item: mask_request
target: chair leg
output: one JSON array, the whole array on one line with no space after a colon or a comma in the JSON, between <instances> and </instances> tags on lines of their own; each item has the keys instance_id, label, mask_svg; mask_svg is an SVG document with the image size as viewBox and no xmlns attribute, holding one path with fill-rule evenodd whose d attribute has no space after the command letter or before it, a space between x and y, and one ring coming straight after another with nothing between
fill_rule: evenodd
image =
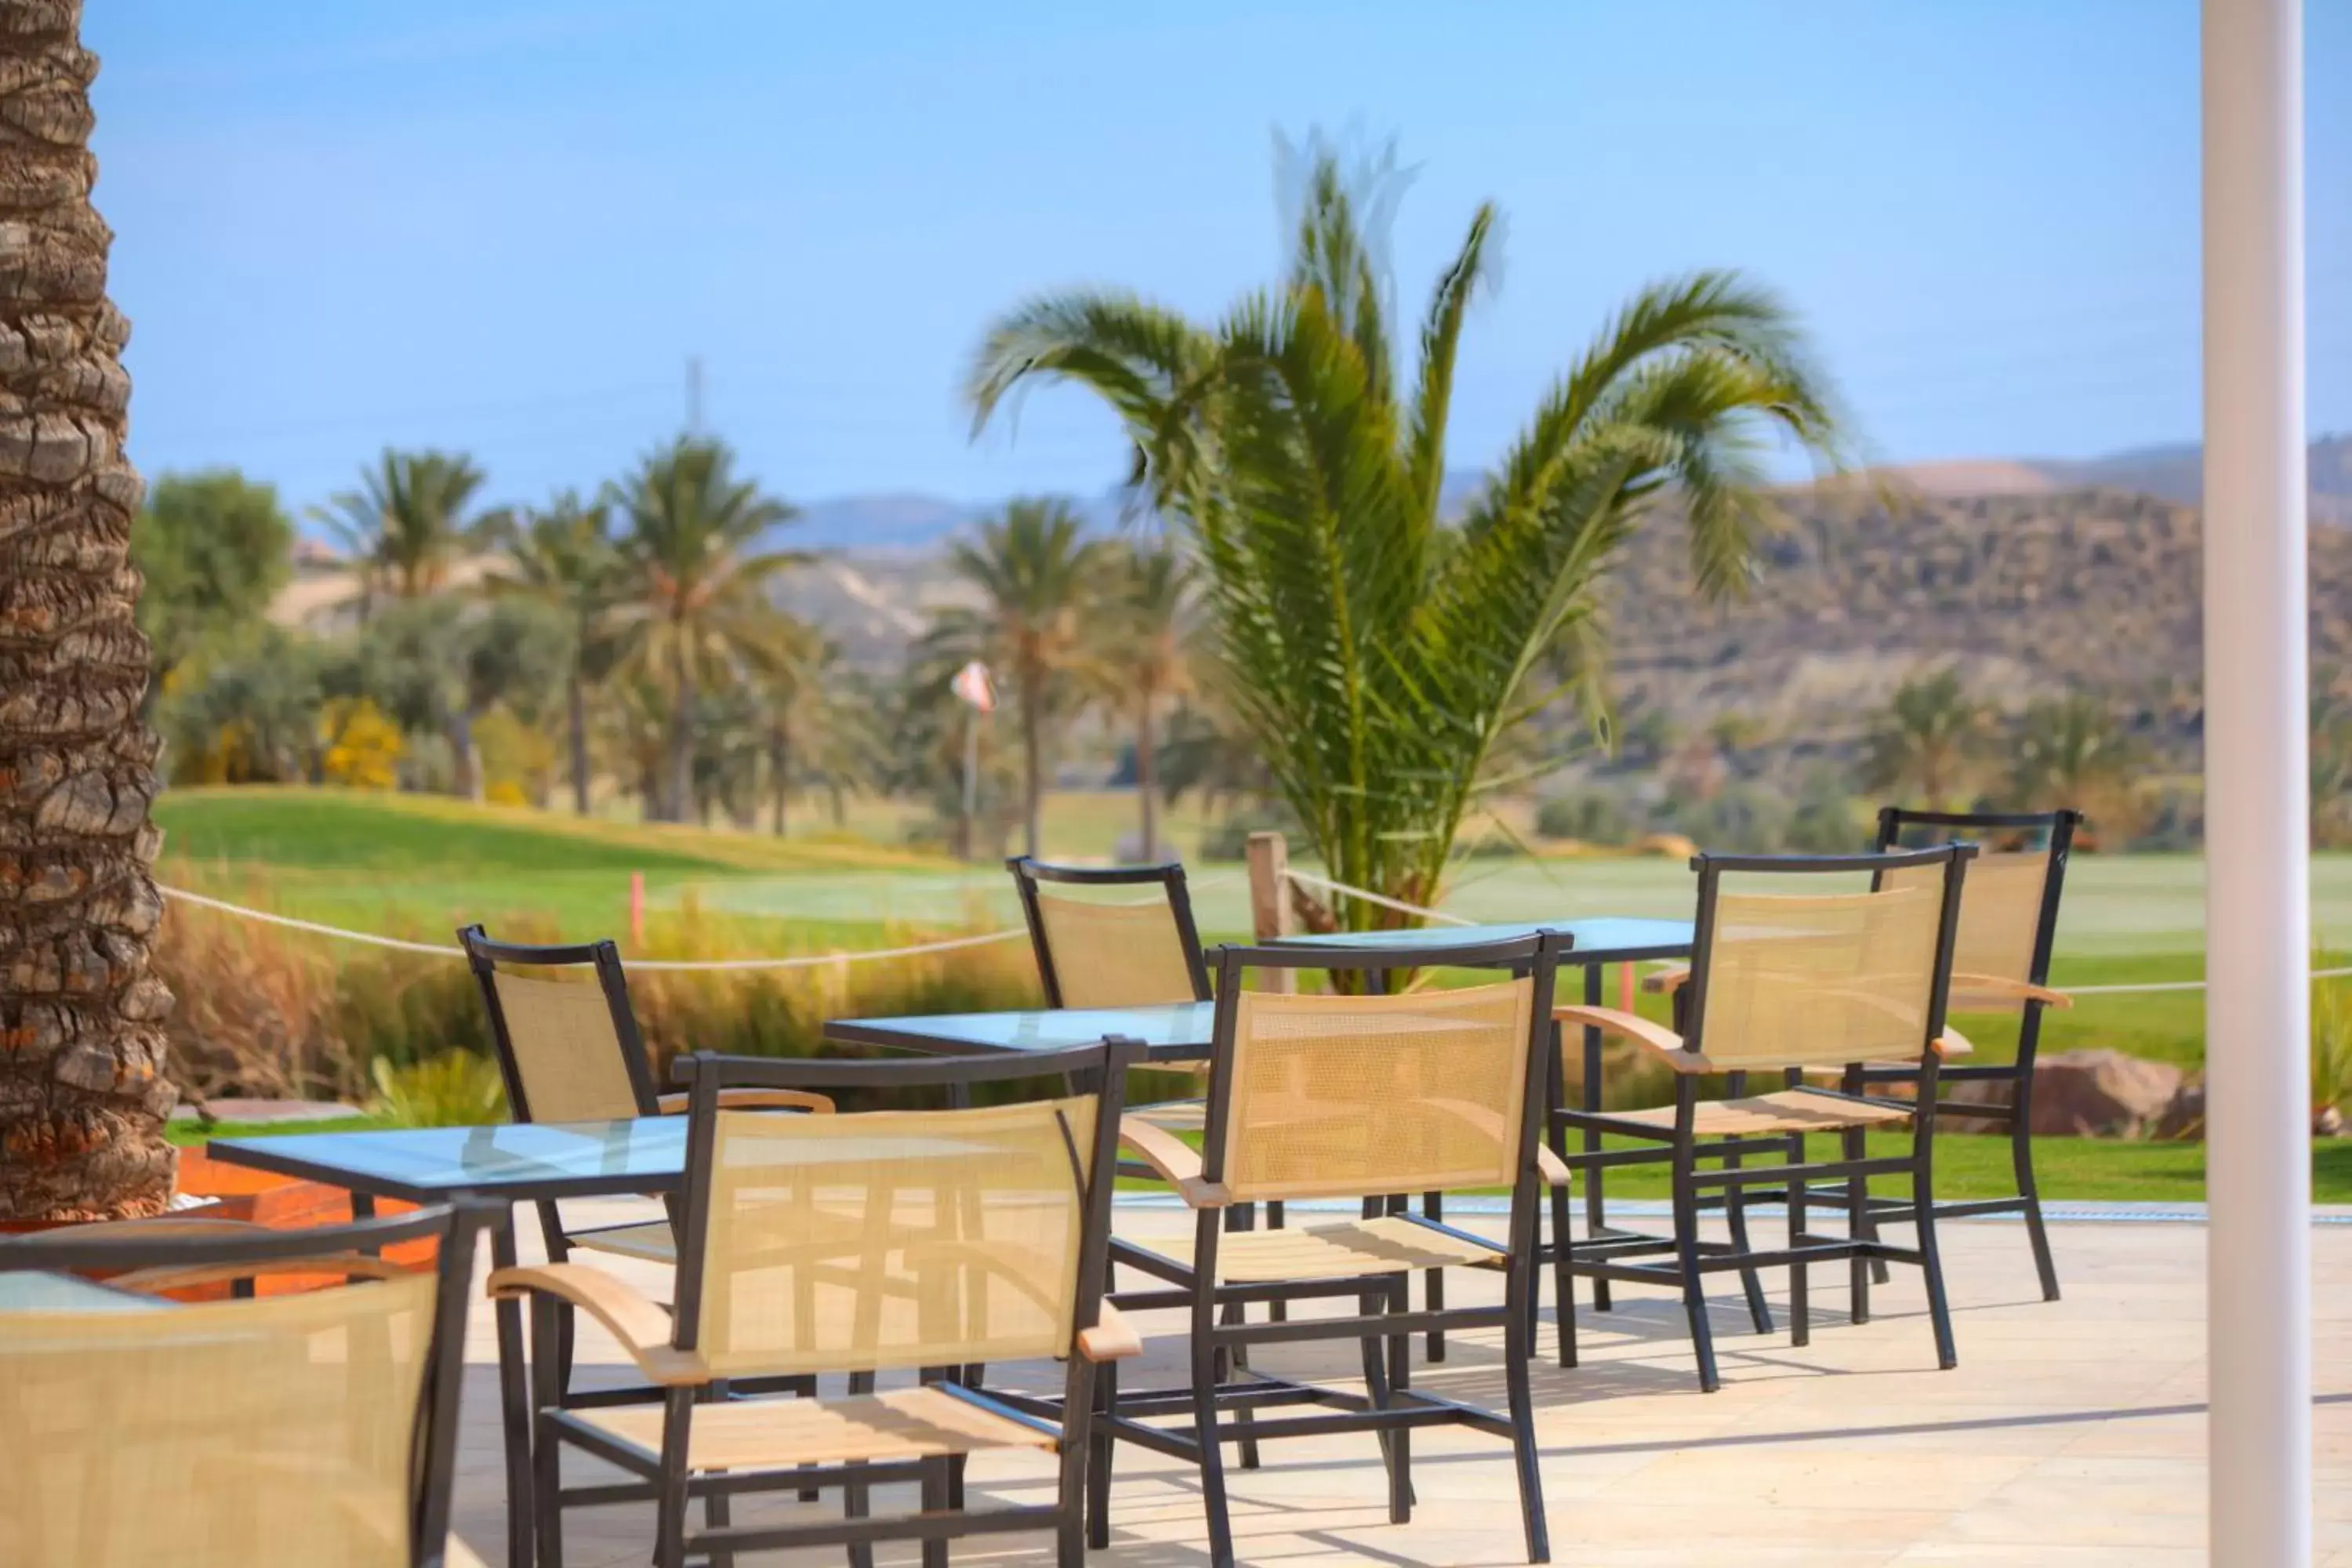
<instances>
[{"instance_id":1,"label":"chair leg","mask_svg":"<svg viewBox=\"0 0 2352 1568\"><path fill-rule=\"evenodd\" d=\"M1849 1238L1857 1241L1875 1240L1876 1226L1869 1209L1868 1178L1855 1175L1846 1184L1846 1203L1849 1212ZM1850 1321L1865 1325L1870 1320L1870 1289L1872 1281L1872 1260L1858 1250L1849 1260ZM1841 1133L1843 1159L1851 1163L1865 1158L1866 1147L1862 1129L1847 1129ZM1858 1092L1853 1079L1848 1079L1848 1092Z\"/></svg>"},{"instance_id":2,"label":"chair leg","mask_svg":"<svg viewBox=\"0 0 2352 1568\"><path fill-rule=\"evenodd\" d=\"M1444 1268L1432 1268L1424 1272L1424 1301L1426 1309L1433 1313L1444 1310L1445 1299ZM1441 1363L1445 1360L1445 1335L1443 1329L1431 1329L1426 1334L1426 1356L1431 1364ZM1444 1222L1444 1195L1440 1191L1423 1194L1423 1205L1424 1216L1433 1222Z\"/></svg>"},{"instance_id":3,"label":"chair leg","mask_svg":"<svg viewBox=\"0 0 2352 1568\"><path fill-rule=\"evenodd\" d=\"M1678 1152L1675 1173L1674 1215L1677 1258L1686 1315L1703 1393L1714 1393L1720 1387L1699 1263L1696 1201L1690 1160L1686 1152Z\"/></svg>"},{"instance_id":4,"label":"chair leg","mask_svg":"<svg viewBox=\"0 0 2352 1568\"><path fill-rule=\"evenodd\" d=\"M1790 1309L1792 1345L1802 1348L1810 1343L1809 1265L1801 1259L1791 1263L1790 1281ZM1807 1223L1805 1183L1792 1178L1788 1186L1788 1227L1791 1250L1801 1247ZM1787 1157L1790 1163L1801 1165L1806 1158L1803 1134L1790 1137Z\"/></svg>"},{"instance_id":5,"label":"chair leg","mask_svg":"<svg viewBox=\"0 0 2352 1568\"><path fill-rule=\"evenodd\" d=\"M1277 1231L1286 1227L1286 1205L1282 1200L1271 1200L1265 1205L1267 1228ZM1269 1317L1272 1321L1280 1322L1287 1321L1287 1303L1280 1300L1269 1303Z\"/></svg>"},{"instance_id":6,"label":"chair leg","mask_svg":"<svg viewBox=\"0 0 2352 1568\"><path fill-rule=\"evenodd\" d=\"M1941 1370L1951 1370L1957 1366L1957 1353L1940 1262L1930 1172L1924 1159L1914 1172L1914 1212L1921 1265L1925 1275L1931 1321Z\"/></svg>"},{"instance_id":7,"label":"chair leg","mask_svg":"<svg viewBox=\"0 0 2352 1568\"><path fill-rule=\"evenodd\" d=\"M723 1529L731 1523L731 1504L727 1493L713 1490L703 1499L706 1527L713 1530ZM709 1557L709 1568L734 1568L735 1555L731 1549L713 1549ZM728 1398L727 1385L723 1380L710 1384L705 1391L706 1402L722 1402Z\"/></svg>"},{"instance_id":8,"label":"chair leg","mask_svg":"<svg viewBox=\"0 0 2352 1568\"><path fill-rule=\"evenodd\" d=\"M866 1519L871 1516L871 1488L863 1482L852 1481L845 1485L844 1518L851 1520ZM873 1548L869 1545L858 1544L846 1548L850 1568L874 1568ZM863 1469L861 1466L853 1467L853 1470Z\"/></svg>"},{"instance_id":9,"label":"chair leg","mask_svg":"<svg viewBox=\"0 0 2352 1568\"><path fill-rule=\"evenodd\" d=\"M1192 1378L1199 1468L1209 1546L1210 1568L1236 1568L1225 1487L1217 1407L1216 1354L1208 1330L1211 1314L1196 1310L1191 1347Z\"/></svg>"},{"instance_id":10,"label":"chair leg","mask_svg":"<svg viewBox=\"0 0 2352 1568\"><path fill-rule=\"evenodd\" d=\"M1116 1446L1108 1422L1117 1410L1118 1373L1118 1362L1106 1362L1096 1370L1096 1422L1088 1440L1088 1468L1087 1480L1087 1542L1096 1550L1108 1547L1110 1531L1108 1515Z\"/></svg>"},{"instance_id":11,"label":"chair leg","mask_svg":"<svg viewBox=\"0 0 2352 1568\"><path fill-rule=\"evenodd\" d=\"M1746 1204L1741 1186L1734 1184L1724 1187L1726 1218L1731 1242L1738 1255L1745 1257L1753 1253L1747 1224ZM1738 1272L1753 1330L1759 1334L1771 1333L1774 1324L1758 1271L1751 1267L1742 1267ZM1741 1157L1735 1155L1724 1158L1727 1168L1738 1168Z\"/></svg>"},{"instance_id":12,"label":"chair leg","mask_svg":"<svg viewBox=\"0 0 2352 1568\"><path fill-rule=\"evenodd\" d=\"M534 1441L532 1445L534 1533L536 1540L536 1563L546 1568L562 1568L563 1557L561 1514L561 1442L547 1412L560 1405L567 1384L558 1347L571 1319L571 1307L551 1295L535 1294L530 1299L532 1349L531 1365Z\"/></svg>"},{"instance_id":13,"label":"chair leg","mask_svg":"<svg viewBox=\"0 0 2352 1568\"><path fill-rule=\"evenodd\" d=\"M1554 1212L1555 1224L1554 1254L1556 1336L1558 1342L1558 1364L1565 1370L1579 1366L1575 1278L1573 1270L1572 1239L1567 1222L1567 1198L1564 1187L1555 1189ZM1531 1275L1528 1292L1531 1302L1538 1275ZM1533 1326L1531 1313L1530 1345Z\"/></svg>"},{"instance_id":14,"label":"chair leg","mask_svg":"<svg viewBox=\"0 0 2352 1568\"><path fill-rule=\"evenodd\" d=\"M928 1514L948 1511L952 1506L950 1500L950 1467L947 1458L939 1458L923 1460L920 1496L922 1510ZM920 1554L923 1568L950 1568L949 1542L936 1539L923 1541Z\"/></svg>"},{"instance_id":15,"label":"chair leg","mask_svg":"<svg viewBox=\"0 0 2352 1568\"><path fill-rule=\"evenodd\" d=\"M853 1481L845 1486L844 1517L847 1519L861 1519L871 1516L871 1488L866 1484ZM846 1391L853 1396L873 1394L876 1384L876 1373L866 1371L849 1373ZM873 1548L869 1545L860 1544L847 1548L850 1568L874 1568Z\"/></svg>"},{"instance_id":16,"label":"chair leg","mask_svg":"<svg viewBox=\"0 0 2352 1568\"><path fill-rule=\"evenodd\" d=\"M1254 1418L1250 1410L1237 1410L1234 1419L1240 1467L1246 1471L1260 1468L1260 1453L1253 1433ZM1221 1348L1214 1359L1217 1384L1222 1384L1234 1371L1246 1368L1246 1351L1239 1347ZM1227 1231L1247 1231L1255 1228L1255 1214L1254 1205L1244 1205L1226 1211ZM1245 1307L1240 1302L1230 1302L1221 1310L1220 1321L1236 1326L1246 1320Z\"/></svg>"},{"instance_id":17,"label":"chair leg","mask_svg":"<svg viewBox=\"0 0 2352 1568\"><path fill-rule=\"evenodd\" d=\"M1375 1409L1386 1409L1392 1402L1385 1356L1385 1337L1370 1332L1360 1340L1368 1399ZM1401 1484L1394 1445L1395 1433L1381 1430L1377 1436L1392 1496ZM1359 1298L1360 1314L1368 1319L1379 1317L1385 1311L1389 1297L1383 1290Z\"/></svg>"},{"instance_id":18,"label":"chair leg","mask_svg":"<svg viewBox=\"0 0 2352 1568\"><path fill-rule=\"evenodd\" d=\"M2017 1188L2024 1201L2023 1216L2043 1298L2047 1302L2061 1300L2061 1290L2044 1221L2033 1163L2031 1131L2031 1073L2020 1072L2012 1097L2011 1149Z\"/></svg>"},{"instance_id":19,"label":"chair leg","mask_svg":"<svg viewBox=\"0 0 2352 1568\"><path fill-rule=\"evenodd\" d=\"M1391 1464L1390 1468L1390 1517L1392 1523L1402 1524L1410 1522L1413 1496L1410 1469L1410 1428L1402 1427L1390 1434ZM1387 1337L1390 1400L1410 1386L1411 1336L1407 1333L1392 1333ZM1399 1274L1392 1284L1390 1298L1390 1310L1401 1315L1410 1312L1410 1277Z\"/></svg>"},{"instance_id":20,"label":"chair leg","mask_svg":"<svg viewBox=\"0 0 2352 1568\"><path fill-rule=\"evenodd\" d=\"M1513 1447L1528 1561L1534 1564L1549 1562L1548 1522L1543 1500L1538 1449L1533 1418L1529 1363L1534 1354L1533 1335L1527 1315L1515 1310L1507 1312L1505 1373L1508 1408L1513 1428ZM1532 1295L1541 1274L1533 1258L1514 1260L1508 1267L1507 1295ZM1564 1323L1571 1313L1563 1310Z\"/></svg>"},{"instance_id":21,"label":"chair leg","mask_svg":"<svg viewBox=\"0 0 2352 1568\"><path fill-rule=\"evenodd\" d=\"M675 1387L666 1398L664 1438L656 1488L656 1529L654 1568L686 1568L685 1543L688 1501L688 1438L695 1390Z\"/></svg>"}]
</instances>

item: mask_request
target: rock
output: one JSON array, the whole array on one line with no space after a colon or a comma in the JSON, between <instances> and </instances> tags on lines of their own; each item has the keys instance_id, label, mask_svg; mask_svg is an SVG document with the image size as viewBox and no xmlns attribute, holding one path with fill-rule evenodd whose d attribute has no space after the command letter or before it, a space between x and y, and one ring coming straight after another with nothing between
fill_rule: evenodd
<instances>
[{"instance_id":1,"label":"rock","mask_svg":"<svg viewBox=\"0 0 2352 1568\"><path fill-rule=\"evenodd\" d=\"M2314 1113L2312 1121L2312 1133L2318 1137L2338 1137L2344 1134L2346 1122L2339 1107L2330 1105L2320 1108Z\"/></svg>"},{"instance_id":2,"label":"rock","mask_svg":"<svg viewBox=\"0 0 2352 1568\"><path fill-rule=\"evenodd\" d=\"M2205 1085L2200 1076L2185 1081L2158 1121L2152 1135L2158 1139L2172 1141L2202 1141L2204 1134L2205 1109Z\"/></svg>"},{"instance_id":3,"label":"rock","mask_svg":"<svg viewBox=\"0 0 2352 1568\"><path fill-rule=\"evenodd\" d=\"M2166 1117L2183 1089L2184 1075L2178 1066L2135 1058L2113 1049L2084 1049L2041 1057L2036 1064L2031 1131L2037 1135L2137 1137L2146 1135Z\"/></svg>"}]
</instances>

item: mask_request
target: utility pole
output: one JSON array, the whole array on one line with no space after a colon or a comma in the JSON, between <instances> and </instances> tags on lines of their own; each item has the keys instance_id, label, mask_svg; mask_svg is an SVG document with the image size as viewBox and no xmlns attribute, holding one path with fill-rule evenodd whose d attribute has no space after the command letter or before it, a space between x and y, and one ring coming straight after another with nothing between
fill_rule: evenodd
<instances>
[{"instance_id":1,"label":"utility pole","mask_svg":"<svg viewBox=\"0 0 2352 1568\"><path fill-rule=\"evenodd\" d=\"M686 428L689 435L698 437L703 433L703 369L699 354L690 354L686 361Z\"/></svg>"}]
</instances>

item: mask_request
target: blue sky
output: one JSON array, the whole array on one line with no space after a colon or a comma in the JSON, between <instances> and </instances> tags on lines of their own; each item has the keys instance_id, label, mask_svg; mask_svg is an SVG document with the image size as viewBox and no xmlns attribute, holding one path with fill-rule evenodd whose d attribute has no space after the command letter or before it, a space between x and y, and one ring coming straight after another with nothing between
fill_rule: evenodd
<instances>
[{"instance_id":1,"label":"blue sky","mask_svg":"<svg viewBox=\"0 0 2352 1568\"><path fill-rule=\"evenodd\" d=\"M1541 390L1617 301L1643 279L1702 265L1736 265L1777 286L1804 315L1875 457L2074 456L2194 437L2198 422L2198 73L2195 0L1969 0L1965 4L1564 3L1105 5L1098 0L818 5L764 0L98 0L84 30L106 63L96 90L100 210L116 230L112 290L133 321L133 455L147 472L226 462L276 481L296 505L323 497L386 443L471 449L504 500L597 482L680 426L686 357L704 359L706 416L773 489L795 499L903 489L978 500L1037 489L1099 490L1123 468L1114 425L1076 393L1032 399L1016 433L971 441L955 389L990 313L1056 283L1119 282L1205 314L1275 268L1271 136L1321 127L1393 136L1418 173L1393 236L1401 296L1418 301L1482 197L1507 213L1504 285L1465 334L1450 456L1464 468L1492 461ZM2311 420L2315 430L2352 429L2352 5L2314 0L2307 34Z\"/></svg>"}]
</instances>

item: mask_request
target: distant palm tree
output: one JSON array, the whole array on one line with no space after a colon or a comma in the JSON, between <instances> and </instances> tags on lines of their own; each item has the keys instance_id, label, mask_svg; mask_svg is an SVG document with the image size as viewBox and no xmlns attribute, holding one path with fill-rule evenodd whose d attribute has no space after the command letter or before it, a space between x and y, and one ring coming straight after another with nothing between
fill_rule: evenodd
<instances>
[{"instance_id":1,"label":"distant palm tree","mask_svg":"<svg viewBox=\"0 0 2352 1568\"><path fill-rule=\"evenodd\" d=\"M1024 850L1034 856L1040 848L1047 734L1058 708L1069 705L1080 684L1067 678L1083 675L1095 655L1087 620L1102 612L1108 558L1103 542L1086 540L1081 519L1061 500L1025 500L1011 502L999 516L982 524L976 539L956 542L950 553L950 571L982 594L980 608L946 611L929 636L935 650L979 659L992 668L1013 690L1023 737Z\"/></svg>"},{"instance_id":2,"label":"distant palm tree","mask_svg":"<svg viewBox=\"0 0 2352 1568\"><path fill-rule=\"evenodd\" d=\"M761 703L765 715L769 789L772 797L772 832L781 837L787 832L788 797L804 784L816 784L830 796L838 819L845 793L867 787L880 768L878 731L872 695L856 688L844 667L841 647L796 621L792 651L771 666L761 684Z\"/></svg>"},{"instance_id":3,"label":"distant palm tree","mask_svg":"<svg viewBox=\"0 0 2352 1568\"><path fill-rule=\"evenodd\" d=\"M574 647L566 681L568 751L576 812L585 816L591 809L591 769L588 750L586 689L592 676L607 659L611 647L607 626L618 584L620 558L610 531L610 505L605 498L587 501L569 489L556 495L545 508L527 510L500 530L504 555L488 584L493 593L511 593L538 599L562 613L575 627Z\"/></svg>"},{"instance_id":4,"label":"distant palm tree","mask_svg":"<svg viewBox=\"0 0 2352 1568\"><path fill-rule=\"evenodd\" d=\"M452 568L496 526L496 517L476 514L469 509L486 476L467 455L437 451L404 452L386 448L373 468L362 470L359 489L334 493L326 507L310 509L310 515L334 533L345 548L360 578L360 613L364 619L383 594L408 600L444 587Z\"/></svg>"},{"instance_id":5,"label":"distant palm tree","mask_svg":"<svg viewBox=\"0 0 2352 1568\"><path fill-rule=\"evenodd\" d=\"M1482 205L1437 284L1410 356L1392 329L1381 231L1402 179L1392 155L1351 175L1319 144L1301 163L1287 275L1202 325L1126 291L1080 289L1033 300L995 321L978 350L967 386L978 429L1031 381L1072 381L1095 390L1123 420L1145 498L1184 529L1200 565L1218 685L1333 879L1418 904L1434 900L1465 815L1511 772L1496 764L1500 742L1565 688L1589 687L1601 653L1599 592L1616 551L1671 489L1680 496L1699 589L1729 594L1748 582L1759 535L1780 522L1759 458L1760 438L1775 432L1832 458L1838 428L1790 316L1775 299L1730 274L1703 273L1641 291L1549 391L1492 477L1457 518L1448 517L1445 461L1457 343L1472 304L1492 283L1496 212ZM1363 901L1334 909L1300 897L1308 921L1368 928L1417 921Z\"/></svg>"},{"instance_id":6,"label":"distant palm tree","mask_svg":"<svg viewBox=\"0 0 2352 1568\"><path fill-rule=\"evenodd\" d=\"M1865 742L1864 786L1877 792L1915 793L1929 810L1951 808L1963 781L1979 760L1987 732L1988 710L1969 692L1956 668L1948 667L1935 674L1904 681Z\"/></svg>"},{"instance_id":7,"label":"distant palm tree","mask_svg":"<svg viewBox=\"0 0 2352 1568\"><path fill-rule=\"evenodd\" d=\"M773 610L767 592L777 574L814 558L806 552L761 548L770 531L799 515L793 507L732 476L733 454L722 442L684 437L646 457L638 471L609 495L628 523L619 543L623 583L613 619L625 658L665 687L668 701L667 757L659 800L648 800L648 816L673 821L686 821L693 803L694 729L699 695L705 688L726 683L773 657Z\"/></svg>"},{"instance_id":8,"label":"distant palm tree","mask_svg":"<svg viewBox=\"0 0 2352 1568\"><path fill-rule=\"evenodd\" d=\"M2079 692L2061 699L2037 700L2029 706L2015 728L2008 787L2012 802L2022 810L2044 810L2066 805L2084 812L2107 841L2127 837L2135 828L2137 775L2145 762L2144 752L2106 703Z\"/></svg>"},{"instance_id":9,"label":"distant palm tree","mask_svg":"<svg viewBox=\"0 0 2352 1568\"><path fill-rule=\"evenodd\" d=\"M1142 860L1159 858L1159 716L1164 702L1188 695L1192 689L1188 643L1192 631L1192 579L1189 565L1172 547L1128 548L1112 554L1100 658L1110 697L1132 716Z\"/></svg>"}]
</instances>

